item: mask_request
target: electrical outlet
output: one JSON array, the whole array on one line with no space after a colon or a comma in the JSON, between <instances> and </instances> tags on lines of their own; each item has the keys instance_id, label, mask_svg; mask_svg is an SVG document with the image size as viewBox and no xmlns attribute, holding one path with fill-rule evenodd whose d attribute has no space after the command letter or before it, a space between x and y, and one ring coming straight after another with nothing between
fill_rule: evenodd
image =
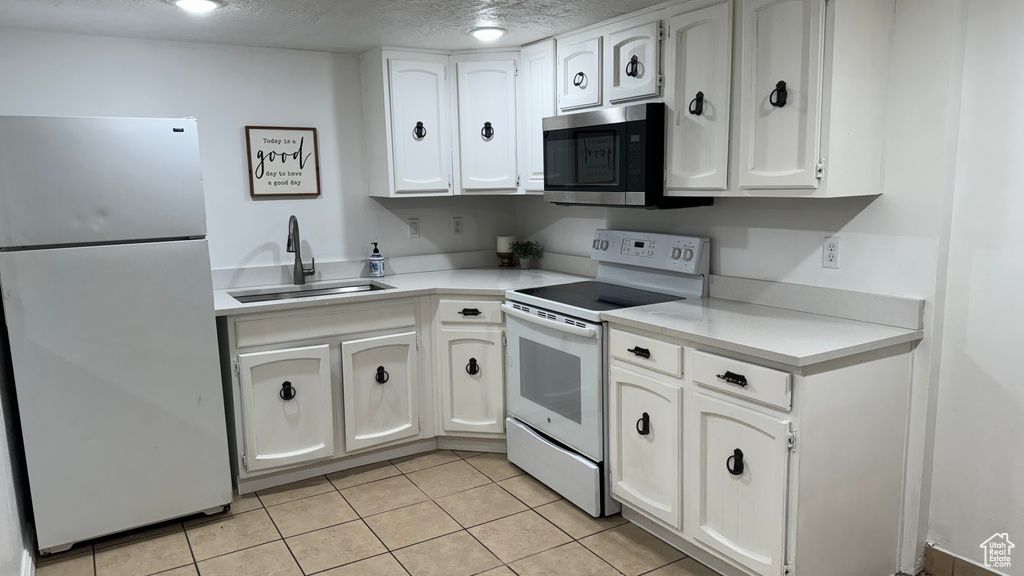
<instances>
[{"instance_id":1,"label":"electrical outlet","mask_svg":"<svg viewBox=\"0 0 1024 576\"><path fill-rule=\"evenodd\" d=\"M457 216L452 218L453 225L452 232L453 236L458 237L463 236L463 217Z\"/></svg>"},{"instance_id":2,"label":"electrical outlet","mask_svg":"<svg viewBox=\"0 0 1024 576\"><path fill-rule=\"evenodd\" d=\"M836 237L826 237L824 240L823 249L822 264L823 268L840 269L840 238Z\"/></svg>"},{"instance_id":3,"label":"electrical outlet","mask_svg":"<svg viewBox=\"0 0 1024 576\"><path fill-rule=\"evenodd\" d=\"M407 218L408 228L408 238L413 239L420 238L420 226L418 218Z\"/></svg>"}]
</instances>

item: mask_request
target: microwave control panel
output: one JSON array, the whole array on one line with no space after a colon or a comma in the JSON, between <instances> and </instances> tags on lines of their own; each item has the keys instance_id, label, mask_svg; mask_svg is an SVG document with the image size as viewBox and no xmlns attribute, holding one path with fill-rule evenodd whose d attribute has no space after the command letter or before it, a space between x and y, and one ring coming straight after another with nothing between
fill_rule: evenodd
<instances>
[{"instance_id":1,"label":"microwave control panel","mask_svg":"<svg viewBox=\"0 0 1024 576\"><path fill-rule=\"evenodd\" d=\"M710 240L706 238L613 230L597 230L593 241L591 258L598 261L644 267L695 275L705 275L709 274L710 248Z\"/></svg>"}]
</instances>

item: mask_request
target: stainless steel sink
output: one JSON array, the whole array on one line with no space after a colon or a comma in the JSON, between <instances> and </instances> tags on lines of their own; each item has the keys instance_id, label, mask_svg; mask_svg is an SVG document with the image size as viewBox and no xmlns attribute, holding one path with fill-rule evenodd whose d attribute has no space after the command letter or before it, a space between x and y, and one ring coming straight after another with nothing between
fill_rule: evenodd
<instances>
[{"instance_id":1,"label":"stainless steel sink","mask_svg":"<svg viewBox=\"0 0 1024 576\"><path fill-rule=\"evenodd\" d=\"M351 282L311 284L296 286L246 290L227 293L241 303L251 303L312 297L319 296L338 295L394 289L394 287L374 281L355 281Z\"/></svg>"}]
</instances>

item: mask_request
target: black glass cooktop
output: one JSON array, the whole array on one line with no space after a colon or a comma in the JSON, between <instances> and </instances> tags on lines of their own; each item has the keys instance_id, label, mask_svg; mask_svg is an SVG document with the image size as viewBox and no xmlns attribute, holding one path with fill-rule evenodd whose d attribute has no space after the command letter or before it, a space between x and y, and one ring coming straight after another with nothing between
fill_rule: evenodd
<instances>
[{"instance_id":1,"label":"black glass cooktop","mask_svg":"<svg viewBox=\"0 0 1024 576\"><path fill-rule=\"evenodd\" d=\"M683 300L683 297L664 294L595 281L585 281L576 283L518 290L516 292L592 311L605 311L679 300Z\"/></svg>"}]
</instances>

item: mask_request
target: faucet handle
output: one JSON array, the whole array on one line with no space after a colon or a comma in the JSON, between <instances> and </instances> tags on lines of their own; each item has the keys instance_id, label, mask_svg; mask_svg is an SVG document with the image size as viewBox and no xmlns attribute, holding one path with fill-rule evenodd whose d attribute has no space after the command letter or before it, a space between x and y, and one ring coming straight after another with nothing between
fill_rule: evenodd
<instances>
[{"instance_id":1,"label":"faucet handle","mask_svg":"<svg viewBox=\"0 0 1024 576\"><path fill-rule=\"evenodd\" d=\"M292 237L289 233L288 239L287 237L286 252L289 253L293 253L295 252L295 248L293 246Z\"/></svg>"},{"instance_id":2,"label":"faucet handle","mask_svg":"<svg viewBox=\"0 0 1024 576\"><path fill-rule=\"evenodd\" d=\"M311 258L311 265L308 269L303 266L302 268L302 272L304 276L312 276L316 273L315 264L315 258Z\"/></svg>"}]
</instances>

